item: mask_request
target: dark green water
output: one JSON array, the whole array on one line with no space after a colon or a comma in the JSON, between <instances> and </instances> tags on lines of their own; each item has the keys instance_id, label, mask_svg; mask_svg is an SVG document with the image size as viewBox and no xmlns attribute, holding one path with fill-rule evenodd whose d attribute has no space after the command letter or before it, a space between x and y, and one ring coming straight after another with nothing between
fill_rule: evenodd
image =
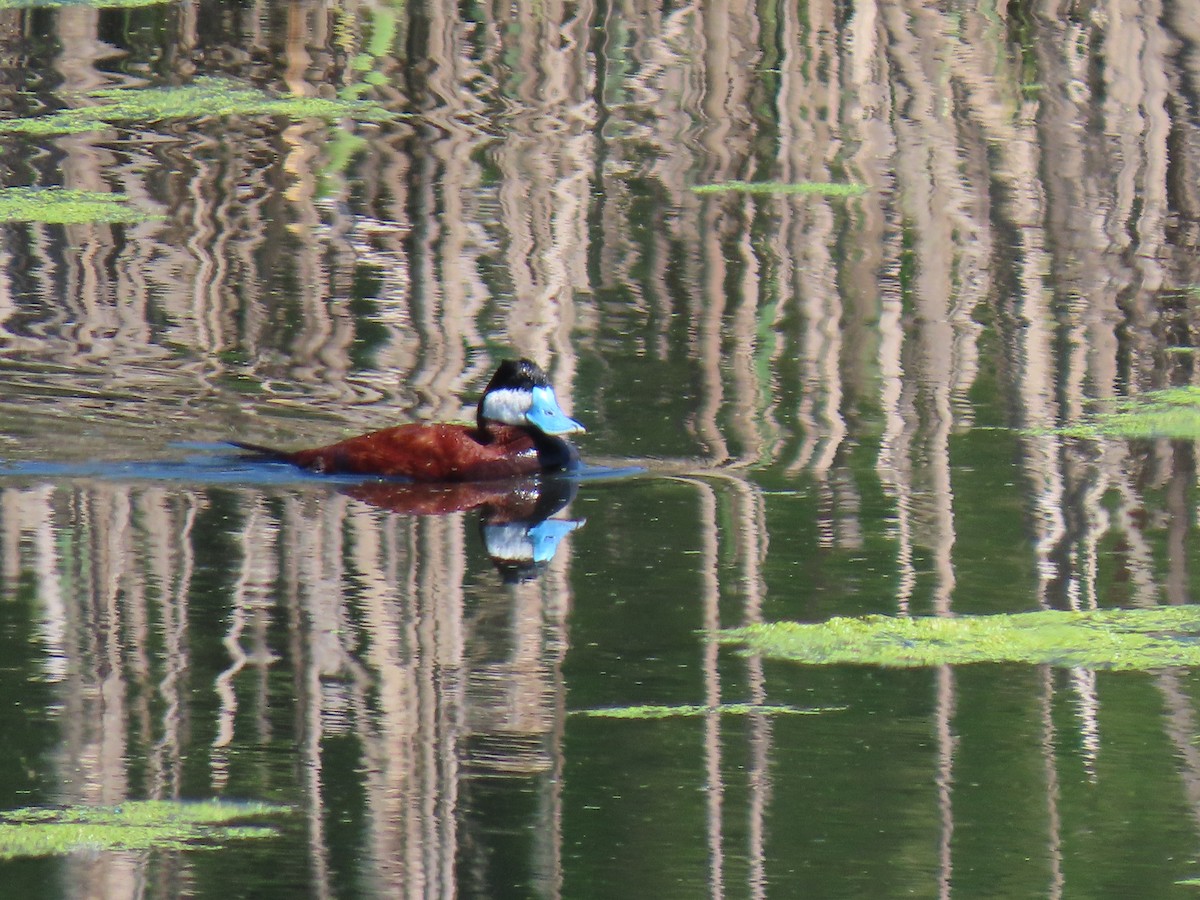
<instances>
[{"instance_id":1,"label":"dark green water","mask_svg":"<svg viewBox=\"0 0 1200 900\"><path fill-rule=\"evenodd\" d=\"M867 615L955 615L1191 603L1196 554L1195 442L1060 435L1103 401L1196 382L1193 347L1200 330L1200 73L1195 12L1185 3L1093 14L1013 4L666 6L166 2L143 7L31 4L0 9L0 187L64 188L123 195L128 222L60 222L44 209L0 218L0 809L216 798L285 804L272 836L192 849L108 850L0 861L4 895L34 897L1082 897L1191 896L1200 873L1200 682L1190 668L1128 673L1008 664L910 669L786 664L716 648L714 632L744 623ZM577 442L587 462L623 470L558 488L556 550L536 566L497 562L498 548L530 533L506 528L504 496L418 516L411 497L240 462L218 443L229 438L299 448L403 421L465 418L499 360L514 354L545 364L563 406L589 429ZM854 184L856 195L695 193L692 187L734 181ZM114 86L140 98L70 132L39 117L112 103L93 91ZM628 706L702 707L699 715L624 721L586 713ZM209 84L219 76L238 101L144 92ZM341 106L260 105L297 96Z\"/></svg>"}]
</instances>

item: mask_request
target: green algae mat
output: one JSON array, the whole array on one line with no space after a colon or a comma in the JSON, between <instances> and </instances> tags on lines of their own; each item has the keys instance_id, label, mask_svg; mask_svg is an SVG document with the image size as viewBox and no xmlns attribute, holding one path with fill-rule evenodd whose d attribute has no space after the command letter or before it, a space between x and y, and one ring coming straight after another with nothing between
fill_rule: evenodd
<instances>
[{"instance_id":1,"label":"green algae mat","mask_svg":"<svg viewBox=\"0 0 1200 900\"><path fill-rule=\"evenodd\" d=\"M734 193L757 195L810 195L834 198L839 197L855 197L866 193L866 185L855 183L813 182L809 181L789 183L781 182L762 182L729 181L720 183L696 185L690 189L697 194Z\"/></svg>"},{"instance_id":2,"label":"green algae mat","mask_svg":"<svg viewBox=\"0 0 1200 900\"><path fill-rule=\"evenodd\" d=\"M1200 440L1200 387L1186 386L1154 391L1132 397L1107 400L1104 410L1085 416L1081 421L1056 430L1066 436L1096 439L1106 437L1136 439L1141 438L1168 438L1190 440ZM1189 348L1172 348L1178 352Z\"/></svg>"},{"instance_id":3,"label":"green algae mat","mask_svg":"<svg viewBox=\"0 0 1200 900\"><path fill-rule=\"evenodd\" d=\"M35 9L69 7L104 9L115 8L132 8L162 5L171 0L0 0L0 10L7 9Z\"/></svg>"},{"instance_id":4,"label":"green algae mat","mask_svg":"<svg viewBox=\"0 0 1200 900\"><path fill-rule=\"evenodd\" d=\"M41 222L49 224L115 223L133 223L147 220L150 216L129 204L127 195L48 187L14 187L0 189L0 223L24 221Z\"/></svg>"},{"instance_id":5,"label":"green algae mat","mask_svg":"<svg viewBox=\"0 0 1200 900\"><path fill-rule=\"evenodd\" d=\"M384 121L395 117L377 104L364 100L275 95L232 79L202 75L186 85L171 87L125 87L97 89L86 94L94 103L33 117L0 119L0 132L46 135L87 132L124 122L146 123L185 118L244 116L278 116L294 120L309 118L332 120L348 117L366 121Z\"/></svg>"},{"instance_id":6,"label":"green algae mat","mask_svg":"<svg viewBox=\"0 0 1200 900\"><path fill-rule=\"evenodd\" d=\"M264 825L233 824L249 819L278 816L289 812L289 808L259 803L239 803L224 801L187 802L169 801L133 801L110 807L28 808L0 812L0 859L60 855L77 851L176 849L213 849L231 841L276 836L278 830Z\"/></svg>"},{"instance_id":7,"label":"green algae mat","mask_svg":"<svg viewBox=\"0 0 1200 900\"><path fill-rule=\"evenodd\" d=\"M748 653L814 665L855 664L877 666L912 667L991 662L1021 663L1129 671L1200 665L1200 605L1072 612L1051 610L1005 615L900 618L878 615L855 618L836 618L817 624L786 622L752 625L718 632L716 641L741 647Z\"/></svg>"},{"instance_id":8,"label":"green algae mat","mask_svg":"<svg viewBox=\"0 0 1200 900\"><path fill-rule=\"evenodd\" d=\"M598 718L640 720L650 720L684 718L699 718L714 715L813 715L831 711L839 711L844 708L802 708L790 706L745 704L738 703L712 706L694 705L677 705L673 706L647 705L572 710L570 714Z\"/></svg>"}]
</instances>

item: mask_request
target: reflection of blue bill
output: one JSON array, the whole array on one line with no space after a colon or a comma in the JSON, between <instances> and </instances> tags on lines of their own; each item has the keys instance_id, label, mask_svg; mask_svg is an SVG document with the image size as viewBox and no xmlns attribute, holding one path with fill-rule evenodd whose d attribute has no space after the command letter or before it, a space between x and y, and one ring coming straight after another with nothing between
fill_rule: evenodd
<instances>
[{"instance_id":1,"label":"reflection of blue bill","mask_svg":"<svg viewBox=\"0 0 1200 900\"><path fill-rule=\"evenodd\" d=\"M545 563L554 557L561 539L585 524L585 520L547 519L531 526L524 522L518 522L484 525L482 529L487 552L493 559Z\"/></svg>"}]
</instances>

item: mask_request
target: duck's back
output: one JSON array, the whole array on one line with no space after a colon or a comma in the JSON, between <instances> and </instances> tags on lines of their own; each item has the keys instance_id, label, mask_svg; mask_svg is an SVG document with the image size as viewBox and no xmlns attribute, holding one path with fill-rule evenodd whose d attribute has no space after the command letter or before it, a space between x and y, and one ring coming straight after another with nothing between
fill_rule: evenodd
<instances>
[{"instance_id":1,"label":"duck's back","mask_svg":"<svg viewBox=\"0 0 1200 900\"><path fill-rule=\"evenodd\" d=\"M426 482L482 481L534 473L557 465L557 461L547 460L545 450L528 430L516 426L494 425L485 434L469 425L436 423L404 425L366 434L323 447L294 452L290 460L297 465L321 473L368 474L406 478Z\"/></svg>"}]
</instances>

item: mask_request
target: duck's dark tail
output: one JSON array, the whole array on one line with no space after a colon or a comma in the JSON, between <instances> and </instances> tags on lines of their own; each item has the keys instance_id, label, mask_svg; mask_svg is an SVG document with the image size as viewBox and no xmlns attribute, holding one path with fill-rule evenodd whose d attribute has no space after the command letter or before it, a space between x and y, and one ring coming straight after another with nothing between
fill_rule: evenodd
<instances>
[{"instance_id":1,"label":"duck's dark tail","mask_svg":"<svg viewBox=\"0 0 1200 900\"><path fill-rule=\"evenodd\" d=\"M293 462L294 455L292 452L279 449L251 443L232 440L225 442L245 452L245 458L286 462Z\"/></svg>"}]
</instances>

